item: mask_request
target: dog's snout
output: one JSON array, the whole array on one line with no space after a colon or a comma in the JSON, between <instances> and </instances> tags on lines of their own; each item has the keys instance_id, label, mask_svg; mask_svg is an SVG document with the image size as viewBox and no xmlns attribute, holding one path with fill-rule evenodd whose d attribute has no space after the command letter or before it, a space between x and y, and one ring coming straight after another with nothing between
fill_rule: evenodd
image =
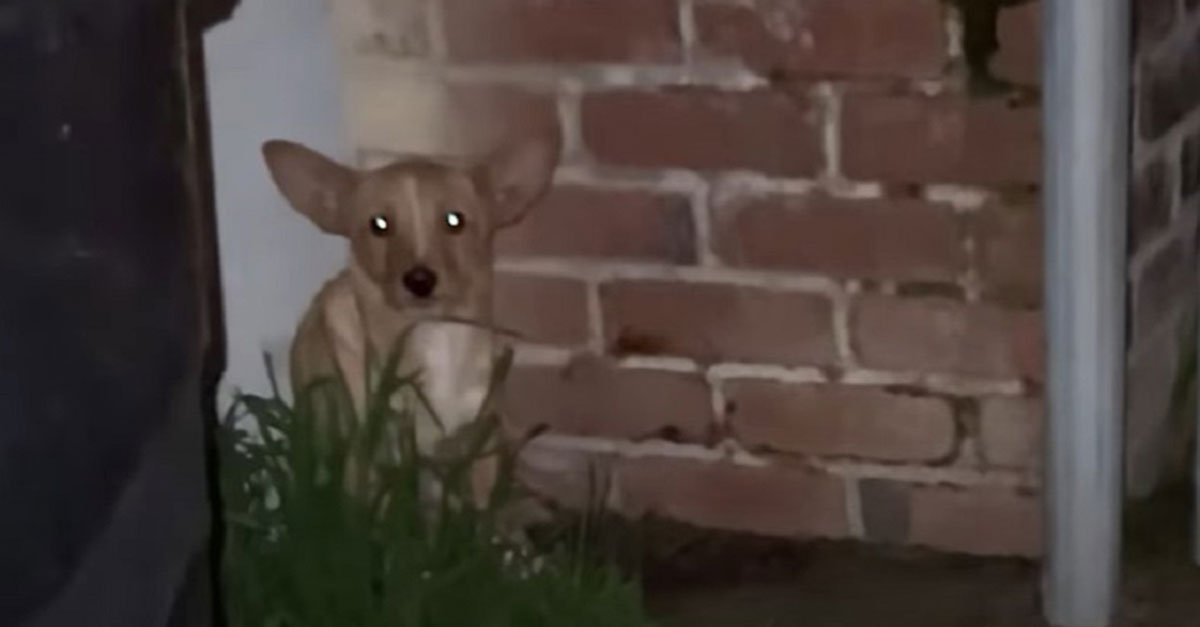
<instances>
[{"instance_id":1,"label":"dog's snout","mask_svg":"<svg viewBox=\"0 0 1200 627\"><path fill-rule=\"evenodd\" d=\"M432 270L425 266L415 266L403 275L402 280L406 289L415 296L419 298L424 298L430 296L433 292L437 284L437 276Z\"/></svg>"}]
</instances>

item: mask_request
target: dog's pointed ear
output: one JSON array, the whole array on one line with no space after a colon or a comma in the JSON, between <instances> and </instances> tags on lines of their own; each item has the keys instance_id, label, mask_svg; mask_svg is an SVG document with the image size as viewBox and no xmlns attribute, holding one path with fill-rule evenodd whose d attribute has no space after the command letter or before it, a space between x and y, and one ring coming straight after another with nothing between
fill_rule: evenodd
<instances>
[{"instance_id":1,"label":"dog's pointed ear","mask_svg":"<svg viewBox=\"0 0 1200 627\"><path fill-rule=\"evenodd\" d=\"M557 133L549 133L544 136L506 144L495 151L482 163L476 166L473 177L479 190L490 202L495 213L493 220L494 228L499 229L518 223L548 189L560 157L561 139Z\"/></svg>"},{"instance_id":2,"label":"dog's pointed ear","mask_svg":"<svg viewBox=\"0 0 1200 627\"><path fill-rule=\"evenodd\" d=\"M357 176L356 171L340 164L300 144L282 140L273 140L263 143L262 152L273 182L295 210L307 217L323 231L333 234L345 234L346 230L340 206L355 184Z\"/></svg>"}]
</instances>

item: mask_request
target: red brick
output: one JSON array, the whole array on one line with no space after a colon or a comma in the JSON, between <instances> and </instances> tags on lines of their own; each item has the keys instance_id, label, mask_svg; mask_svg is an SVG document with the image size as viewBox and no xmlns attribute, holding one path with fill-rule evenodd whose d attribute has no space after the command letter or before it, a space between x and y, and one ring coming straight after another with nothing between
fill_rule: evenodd
<instances>
[{"instance_id":1,"label":"red brick","mask_svg":"<svg viewBox=\"0 0 1200 627\"><path fill-rule=\"evenodd\" d=\"M1040 179L1041 159L1040 111L1033 107L1012 107L997 99L975 100L952 97L927 97L861 94L848 96L843 106L842 137L843 168L850 178L897 183L928 183L1019 184L1036 182Z\"/></svg>"},{"instance_id":2,"label":"red brick","mask_svg":"<svg viewBox=\"0 0 1200 627\"><path fill-rule=\"evenodd\" d=\"M981 487L957 489L946 487L914 489L911 496L911 519L910 541L915 544L943 550L980 555L1007 555L1038 557L1042 554L1041 504L1039 496L1024 496L1003 488Z\"/></svg>"},{"instance_id":3,"label":"red brick","mask_svg":"<svg viewBox=\"0 0 1200 627\"><path fill-rule=\"evenodd\" d=\"M1040 399L1018 398L996 398L982 400L980 418L980 435L983 455L988 464L1001 467L1034 468L1042 466L1043 421L1044 405Z\"/></svg>"},{"instance_id":4,"label":"red brick","mask_svg":"<svg viewBox=\"0 0 1200 627\"><path fill-rule=\"evenodd\" d=\"M701 526L789 537L844 537L847 533L844 489L841 479L789 468L756 468L734 465L730 463L658 458L623 459L617 463L617 478L621 509L632 515L652 514Z\"/></svg>"},{"instance_id":5,"label":"red brick","mask_svg":"<svg viewBox=\"0 0 1200 627\"><path fill-rule=\"evenodd\" d=\"M986 297L1022 306L1038 306L1042 300L1044 257L1042 214L1038 209L1031 207L991 207L978 214L977 244L979 269Z\"/></svg>"},{"instance_id":6,"label":"red brick","mask_svg":"<svg viewBox=\"0 0 1200 627\"><path fill-rule=\"evenodd\" d=\"M1018 312L1012 322L1012 346L1014 363L1018 372L1032 380L1039 382L1045 382L1045 339L1044 318L1042 312Z\"/></svg>"},{"instance_id":7,"label":"red brick","mask_svg":"<svg viewBox=\"0 0 1200 627\"><path fill-rule=\"evenodd\" d=\"M600 436L620 439L635 440L664 436L668 438L696 442L706 440L713 416L710 390L700 375L640 369L619 369L608 363L589 361L566 368L547 366L522 366L514 369L506 386L506 415L517 424L529 427L545 425L555 432L586 436Z\"/></svg>"},{"instance_id":8,"label":"red brick","mask_svg":"<svg viewBox=\"0 0 1200 627\"><path fill-rule=\"evenodd\" d=\"M944 400L895 395L876 388L834 385L792 385L767 381L743 380L731 382L726 386L726 397L733 405L729 421L732 431L739 441L752 448L820 456L847 456L886 461L930 461L944 457L952 451L955 443L955 426L951 408Z\"/></svg>"},{"instance_id":9,"label":"red brick","mask_svg":"<svg viewBox=\"0 0 1200 627\"><path fill-rule=\"evenodd\" d=\"M853 338L861 362L868 367L888 370L951 373L980 376L1041 378L1041 316L1034 312L1006 310L988 305L971 304L940 298L908 299L874 295L860 297L855 304L852 319Z\"/></svg>"},{"instance_id":10,"label":"red brick","mask_svg":"<svg viewBox=\"0 0 1200 627\"><path fill-rule=\"evenodd\" d=\"M816 196L790 195L738 200L716 209L714 236L715 251L728 263L738 266L805 271L843 277L932 281L952 281L966 270L966 255L954 213L950 207L913 200L847 200Z\"/></svg>"},{"instance_id":11,"label":"red brick","mask_svg":"<svg viewBox=\"0 0 1200 627\"><path fill-rule=\"evenodd\" d=\"M635 191L607 191L575 186L554 188L539 206L521 223L499 234L496 248L501 255L520 257L580 257L613 258L690 263L696 259L695 234L689 199L685 196Z\"/></svg>"},{"instance_id":12,"label":"red brick","mask_svg":"<svg viewBox=\"0 0 1200 627\"><path fill-rule=\"evenodd\" d=\"M588 321L586 286L580 281L565 279L503 273L497 273L495 278L494 309L497 325L519 332L524 340L536 343L573 346L586 342L588 333Z\"/></svg>"},{"instance_id":13,"label":"red brick","mask_svg":"<svg viewBox=\"0 0 1200 627\"><path fill-rule=\"evenodd\" d=\"M589 0L446 0L444 8L445 33L449 58L454 61L511 63L521 62L580 63L605 62L661 62L678 61L681 57L676 8L674 0L607 0L600 2Z\"/></svg>"},{"instance_id":14,"label":"red brick","mask_svg":"<svg viewBox=\"0 0 1200 627\"><path fill-rule=\"evenodd\" d=\"M992 60L992 67L996 75L1005 79L1026 84L1037 84L1041 82L1041 16L1042 6L1040 2L1030 2L1001 9L996 25L999 48Z\"/></svg>"},{"instance_id":15,"label":"red brick","mask_svg":"<svg viewBox=\"0 0 1200 627\"><path fill-rule=\"evenodd\" d=\"M815 113L806 98L771 90L729 92L703 88L680 88L661 91L618 91L597 93L585 97L582 104L582 131L585 143L595 158L605 164L640 167L674 167L704 170L757 170L772 174L798 176L815 174L821 168L820 131Z\"/></svg>"},{"instance_id":16,"label":"red brick","mask_svg":"<svg viewBox=\"0 0 1200 627\"><path fill-rule=\"evenodd\" d=\"M831 364L837 359L833 339L831 305L825 297L813 294L777 292L762 289L714 284L694 284L660 281L627 281L601 286L601 298L606 340L615 353L661 354L691 357L703 362L737 361L791 364Z\"/></svg>"},{"instance_id":17,"label":"red brick","mask_svg":"<svg viewBox=\"0 0 1200 627\"><path fill-rule=\"evenodd\" d=\"M938 76L945 60L946 43L940 8L937 0L870 0L851 2L843 0L818 0L801 3L761 0L754 6L701 4L696 7L697 37L705 50L721 55L741 58L746 65L765 75L849 75L859 77L899 77L920 78Z\"/></svg>"}]
</instances>

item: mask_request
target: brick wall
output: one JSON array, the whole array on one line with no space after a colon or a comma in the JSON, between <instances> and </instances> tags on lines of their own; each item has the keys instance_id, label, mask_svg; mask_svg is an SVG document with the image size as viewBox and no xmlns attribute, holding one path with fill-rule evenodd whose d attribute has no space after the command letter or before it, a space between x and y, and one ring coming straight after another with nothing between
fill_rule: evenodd
<instances>
[{"instance_id":1,"label":"brick wall","mask_svg":"<svg viewBox=\"0 0 1200 627\"><path fill-rule=\"evenodd\" d=\"M337 0L333 5L343 54L349 131L366 163L397 152L467 152L508 131L506 119L559 124L567 146L554 191L530 219L500 239L498 315L528 337L510 391L514 419L551 425L528 457L542 488L565 498L579 498L589 462L611 473L613 505L631 513L657 513L708 526L790 536L847 537L976 553L1039 554L1042 357L1039 110L1005 98L975 99L964 96L958 22L937 0ZM1037 83L1037 4L1006 10L999 23L1003 49L993 63L1001 77Z\"/></svg>"},{"instance_id":2,"label":"brick wall","mask_svg":"<svg viewBox=\"0 0 1200 627\"><path fill-rule=\"evenodd\" d=\"M1196 88L1200 70L1200 13L1194 0L1135 0L1137 27L1135 33L1134 86L1135 113L1128 240L1130 313L1127 394L1127 485L1133 495L1147 494L1178 466L1186 453L1187 437L1178 437L1188 429L1192 415L1172 407L1171 396L1181 351L1188 339L1185 331L1194 321L1197 281L1195 259L1197 208L1200 197L1200 91Z\"/></svg>"}]
</instances>

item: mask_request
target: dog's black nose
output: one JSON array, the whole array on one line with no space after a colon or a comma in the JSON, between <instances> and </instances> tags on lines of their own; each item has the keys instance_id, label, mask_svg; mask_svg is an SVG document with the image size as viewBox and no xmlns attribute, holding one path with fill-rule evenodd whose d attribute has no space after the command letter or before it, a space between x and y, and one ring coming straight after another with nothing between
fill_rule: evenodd
<instances>
[{"instance_id":1,"label":"dog's black nose","mask_svg":"<svg viewBox=\"0 0 1200 627\"><path fill-rule=\"evenodd\" d=\"M403 275L402 280L406 289L415 296L419 298L424 298L430 296L433 292L437 284L437 276L432 270L425 266L415 266Z\"/></svg>"}]
</instances>

